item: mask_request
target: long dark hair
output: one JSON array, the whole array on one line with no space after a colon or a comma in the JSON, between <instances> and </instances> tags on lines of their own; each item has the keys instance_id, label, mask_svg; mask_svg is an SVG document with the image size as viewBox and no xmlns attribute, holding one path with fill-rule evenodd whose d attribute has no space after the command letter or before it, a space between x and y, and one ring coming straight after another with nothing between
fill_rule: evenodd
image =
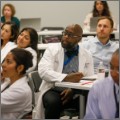
<instances>
[{"instance_id":1,"label":"long dark hair","mask_svg":"<svg viewBox=\"0 0 120 120\"><path fill-rule=\"evenodd\" d=\"M19 35L20 34L24 31L27 31L30 35L30 47L33 48L37 53L37 49L38 39L38 35L36 30L32 28L28 27L24 28L20 31ZM17 41L16 40L16 42L17 42Z\"/></svg>"},{"instance_id":2,"label":"long dark hair","mask_svg":"<svg viewBox=\"0 0 120 120\"><path fill-rule=\"evenodd\" d=\"M101 1L103 5L103 11L101 15L102 16L106 16L111 17L111 15L108 4L107 5L107 1ZM95 1L94 4L93 11L92 9L93 17L99 17L99 13L97 9L96 10L96 5L97 1Z\"/></svg>"},{"instance_id":3,"label":"long dark hair","mask_svg":"<svg viewBox=\"0 0 120 120\"><path fill-rule=\"evenodd\" d=\"M12 36L9 40L9 41L14 42L17 38L19 33L19 29L17 25L13 22L7 22L3 23L3 25L1 26L1 30L5 25L10 25L11 27L11 36ZM3 39L1 42L1 46L3 43Z\"/></svg>"},{"instance_id":4,"label":"long dark hair","mask_svg":"<svg viewBox=\"0 0 120 120\"><path fill-rule=\"evenodd\" d=\"M21 48L15 48L10 51L12 54L13 54L15 62L16 62L16 68L20 65L24 65L24 69L21 73L21 74L25 74L27 69L28 69L28 68L33 66L33 62L32 61L33 57L31 53L28 51Z\"/></svg>"}]
</instances>

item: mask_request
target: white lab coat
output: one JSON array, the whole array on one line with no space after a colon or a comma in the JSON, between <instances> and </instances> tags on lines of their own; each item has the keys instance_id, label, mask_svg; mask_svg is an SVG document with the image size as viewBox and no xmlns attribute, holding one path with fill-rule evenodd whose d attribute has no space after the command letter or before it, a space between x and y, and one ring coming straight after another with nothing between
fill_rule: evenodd
<instances>
[{"instance_id":1,"label":"white lab coat","mask_svg":"<svg viewBox=\"0 0 120 120\"><path fill-rule=\"evenodd\" d=\"M10 86L10 87L5 89L1 94L1 118L4 119L9 119L14 120L12 119L17 119L18 116L24 111L30 111L32 108L32 92L27 82L28 80L29 79L25 76L21 78L15 82L11 85Z\"/></svg>"},{"instance_id":2,"label":"white lab coat","mask_svg":"<svg viewBox=\"0 0 120 120\"><path fill-rule=\"evenodd\" d=\"M9 78L5 78L5 79L1 81L1 93L5 88L6 90L6 88L10 83L10 79Z\"/></svg>"},{"instance_id":3,"label":"white lab coat","mask_svg":"<svg viewBox=\"0 0 120 120\"><path fill-rule=\"evenodd\" d=\"M33 66L31 67L26 71L27 73L32 71L35 70L35 69L37 65L37 52L33 49L31 47L28 47L24 49L28 51L32 54L33 58L32 60Z\"/></svg>"},{"instance_id":4,"label":"white lab coat","mask_svg":"<svg viewBox=\"0 0 120 120\"><path fill-rule=\"evenodd\" d=\"M2 63L9 51L16 47L14 42L9 42L4 46L5 47L1 49L1 63Z\"/></svg>"},{"instance_id":5,"label":"white lab coat","mask_svg":"<svg viewBox=\"0 0 120 120\"><path fill-rule=\"evenodd\" d=\"M1 64L5 58L10 51L11 50L18 47L17 46L14 42L8 42L1 51ZM37 65L37 52L33 49L30 47L26 47L28 48L23 48L28 51L32 54L33 58L32 63L33 61L33 66L31 67L26 71L27 73L32 71L35 70L35 69Z\"/></svg>"},{"instance_id":6,"label":"white lab coat","mask_svg":"<svg viewBox=\"0 0 120 120\"><path fill-rule=\"evenodd\" d=\"M44 109L42 101L42 98L43 94L51 88L54 87L54 83L57 82L62 82L62 80L68 75L63 73L62 72L63 68L64 56L64 50L61 45L61 43L52 43L54 44L50 44L44 54L44 55L40 61L40 63L38 65L38 71L40 75L43 80L39 90L40 90L39 95L38 101L37 105L35 109L36 112L34 116L33 115L33 119L44 119ZM94 74L93 63L92 55L86 50L84 48L80 47L79 52L79 72L81 72L86 76L92 75Z\"/></svg>"}]
</instances>

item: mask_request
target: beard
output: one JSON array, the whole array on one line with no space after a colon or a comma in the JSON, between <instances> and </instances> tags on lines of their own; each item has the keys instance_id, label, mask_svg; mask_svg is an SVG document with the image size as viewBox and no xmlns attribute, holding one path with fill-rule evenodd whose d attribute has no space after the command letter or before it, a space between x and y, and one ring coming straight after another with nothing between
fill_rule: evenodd
<instances>
[{"instance_id":1,"label":"beard","mask_svg":"<svg viewBox=\"0 0 120 120\"><path fill-rule=\"evenodd\" d=\"M66 49L66 50L70 50L75 49L73 48L77 45L74 43L67 43L65 44L62 40L61 43L62 47Z\"/></svg>"}]
</instances>

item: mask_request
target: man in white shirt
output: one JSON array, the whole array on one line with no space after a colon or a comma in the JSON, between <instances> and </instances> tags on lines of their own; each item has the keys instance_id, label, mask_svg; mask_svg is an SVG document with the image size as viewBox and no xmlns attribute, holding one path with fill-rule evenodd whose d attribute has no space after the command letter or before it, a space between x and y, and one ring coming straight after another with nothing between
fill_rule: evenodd
<instances>
[{"instance_id":1,"label":"man in white shirt","mask_svg":"<svg viewBox=\"0 0 120 120\"><path fill-rule=\"evenodd\" d=\"M110 63L110 76L102 80L97 80L91 89L89 93L88 98L87 104L85 117L84 118L85 120L88 119L110 119L119 118L119 49L117 49L113 54Z\"/></svg>"}]
</instances>

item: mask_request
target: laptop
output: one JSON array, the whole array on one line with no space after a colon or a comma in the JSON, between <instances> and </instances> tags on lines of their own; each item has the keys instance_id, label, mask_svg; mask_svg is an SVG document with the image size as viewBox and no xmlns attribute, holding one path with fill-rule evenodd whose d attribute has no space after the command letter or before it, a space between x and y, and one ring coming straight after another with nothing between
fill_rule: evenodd
<instances>
[{"instance_id":1,"label":"laptop","mask_svg":"<svg viewBox=\"0 0 120 120\"><path fill-rule=\"evenodd\" d=\"M40 31L41 27L40 29L41 23L41 18L21 18L20 23L20 30L21 30L26 27L30 27L34 28L37 32Z\"/></svg>"},{"instance_id":2,"label":"laptop","mask_svg":"<svg viewBox=\"0 0 120 120\"><path fill-rule=\"evenodd\" d=\"M97 22L100 17L92 17L90 20L90 32L96 32Z\"/></svg>"}]
</instances>

